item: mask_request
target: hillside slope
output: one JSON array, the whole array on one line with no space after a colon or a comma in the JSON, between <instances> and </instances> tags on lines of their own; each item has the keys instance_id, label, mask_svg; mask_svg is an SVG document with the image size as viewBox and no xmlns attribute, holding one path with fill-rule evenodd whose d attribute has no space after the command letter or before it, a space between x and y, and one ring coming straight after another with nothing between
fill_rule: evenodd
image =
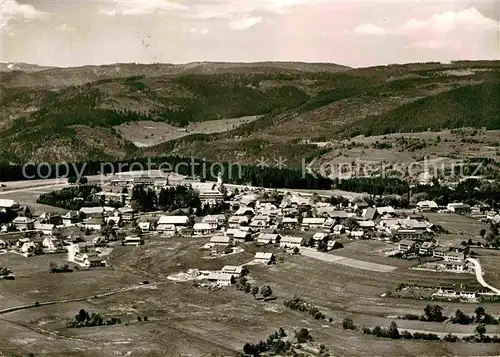
<instances>
[{"instance_id":1,"label":"hillside slope","mask_svg":"<svg viewBox=\"0 0 500 357\"><path fill-rule=\"evenodd\" d=\"M197 63L182 65L157 64L151 65L121 64L107 66L44 70L35 73L15 72L0 74L6 81L0 83L0 138L3 148L0 159L21 163L29 161L76 161L162 155L167 152L182 156L190 155L207 157L212 160L239 161L262 156L295 158L301 156L315 157L322 154L322 149L301 140L322 141L350 137L360 134L371 135L398 132L410 132L470 126L500 129L500 72L498 62L459 62L455 64L413 64L371 68L351 69L334 64L280 63ZM162 143L160 138L148 141L161 144L146 148L136 147L131 141L141 135L141 124L123 129L123 125L132 122L163 122L167 128L187 126L211 120L209 134L197 134ZM258 119L229 130L226 119L261 115ZM218 131L216 120L225 120ZM53 89L44 88L50 80Z\"/></svg>"}]
</instances>

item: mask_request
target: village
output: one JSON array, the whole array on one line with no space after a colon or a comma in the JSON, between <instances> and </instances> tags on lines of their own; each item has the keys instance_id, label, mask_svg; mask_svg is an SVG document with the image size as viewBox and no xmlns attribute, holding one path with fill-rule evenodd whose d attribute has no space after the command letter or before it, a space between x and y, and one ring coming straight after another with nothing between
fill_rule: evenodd
<instances>
[{"instance_id":1,"label":"village","mask_svg":"<svg viewBox=\"0 0 500 357\"><path fill-rule=\"evenodd\" d=\"M188 273L181 271L168 278L176 280L201 280L213 286L221 287L233 285L252 264L270 265L276 262L275 248L289 255L298 255L362 269L392 271L389 265L366 262L355 257L341 257L335 254L355 241L376 241L381 244L376 252L365 252L387 258L412 261L411 268L423 271L478 275L477 279L482 288L472 291L435 289L434 296L476 299L480 295L497 295L499 290L486 284L482 278L478 261L471 256L474 247L489 247L484 237L488 232L484 229L476 234L464 235L463 231L449 232L429 217L464 217L489 224L494 230L500 222L500 214L485 206L473 206L457 202L440 208L434 201L419 201L410 209L369 205L363 197L338 197L307 193L229 185L225 185L220 176L217 182L207 182L171 173L153 176L136 173L111 176L99 185L70 185L62 191L84 186L93 187L89 197L65 197L66 202L77 203L86 200L80 209L59 213L55 211L34 212L12 199L0 199L0 208L4 222L0 228L0 254L16 254L29 258L36 255L64 254L68 265L80 269L93 269L106 267L114 246L146 246L151 239L167 241L175 236L202 240L206 258L223 257L244 252L249 243L258 248L252 261L240 266L221 266L220 270L208 271L188 268ZM198 207L177 207L169 212L157 210L143 197L171 192L170 203L177 200L176 195L193 195ZM13 278L16 274L7 268L5 277ZM444 235L455 235L453 240L440 239Z\"/></svg>"}]
</instances>

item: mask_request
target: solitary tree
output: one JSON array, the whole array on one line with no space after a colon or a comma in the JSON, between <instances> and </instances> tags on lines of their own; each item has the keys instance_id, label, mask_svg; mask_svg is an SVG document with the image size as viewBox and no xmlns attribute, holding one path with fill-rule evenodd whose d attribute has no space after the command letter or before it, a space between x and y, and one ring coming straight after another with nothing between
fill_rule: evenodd
<instances>
[{"instance_id":1,"label":"solitary tree","mask_svg":"<svg viewBox=\"0 0 500 357\"><path fill-rule=\"evenodd\" d=\"M272 295L272 290L270 286L268 285L264 286L260 289L262 296L263 294L264 300L265 300Z\"/></svg>"},{"instance_id":2,"label":"solitary tree","mask_svg":"<svg viewBox=\"0 0 500 357\"><path fill-rule=\"evenodd\" d=\"M355 330L356 328L352 319L348 318L345 318L343 321L342 325L344 329L346 329Z\"/></svg>"},{"instance_id":3,"label":"solitary tree","mask_svg":"<svg viewBox=\"0 0 500 357\"><path fill-rule=\"evenodd\" d=\"M252 288L251 292L255 300L257 294L259 293L259 288L255 286L255 287Z\"/></svg>"},{"instance_id":4,"label":"solitary tree","mask_svg":"<svg viewBox=\"0 0 500 357\"><path fill-rule=\"evenodd\" d=\"M483 340L486 333L486 328L485 324L479 324L475 329L474 331L477 336L478 336L480 340Z\"/></svg>"},{"instance_id":5,"label":"solitary tree","mask_svg":"<svg viewBox=\"0 0 500 357\"><path fill-rule=\"evenodd\" d=\"M389 328L389 337L393 339L398 339L401 337L396 323L393 321L392 321Z\"/></svg>"},{"instance_id":6,"label":"solitary tree","mask_svg":"<svg viewBox=\"0 0 500 357\"><path fill-rule=\"evenodd\" d=\"M476 319L476 321L480 322L482 318L486 315L486 311L485 311L484 307L480 306L475 309Z\"/></svg>"},{"instance_id":7,"label":"solitary tree","mask_svg":"<svg viewBox=\"0 0 500 357\"><path fill-rule=\"evenodd\" d=\"M301 329L297 331L295 335L296 335L297 341L299 343L304 343L309 341L312 340L312 337L309 332L306 328L301 328Z\"/></svg>"}]
</instances>

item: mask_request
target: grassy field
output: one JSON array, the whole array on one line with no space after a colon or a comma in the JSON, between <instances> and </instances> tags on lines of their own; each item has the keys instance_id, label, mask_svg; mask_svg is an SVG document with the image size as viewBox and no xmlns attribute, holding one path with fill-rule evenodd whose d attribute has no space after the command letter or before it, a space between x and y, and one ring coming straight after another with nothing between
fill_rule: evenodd
<instances>
[{"instance_id":1,"label":"grassy field","mask_svg":"<svg viewBox=\"0 0 500 357\"><path fill-rule=\"evenodd\" d=\"M474 284L474 276L455 274L433 274L410 270L402 263L394 272L383 273L353 268L300 256L290 256L272 247L260 248L251 243L244 246L245 253L214 259L201 259L206 253L199 249L208 239L164 238L149 238L143 247L116 247L111 256L111 268L53 275L48 272L48 262L64 257L46 256L27 258L8 254L1 257L2 263L17 272L17 279L13 281L0 281L1 306L72 297L85 297L115 289L132 286L147 278L151 284L146 288L101 298L34 308L0 316L0 352L12 356L23 356L35 350L37 356L190 356L232 356L247 342L257 342L281 326L290 331L306 326L318 342L324 343L334 355L351 356L407 356L440 355L468 356L472 354L495 355L498 351L495 345L432 343L378 339L341 329L342 318L349 316L359 325L387 325L392 321L385 316L408 313L421 313L428 302L408 299L383 298L382 294L392 290L402 282L418 284ZM277 253L277 266L250 266L251 279L257 287L269 283L277 299L267 302L230 287L220 291L194 286L192 282L178 283L166 279L169 274L193 268L216 270L227 264L243 264L250 261L256 251L271 251ZM66 321L77 313L80 308L99 312L106 317L120 317L122 325L79 329L65 328ZM382 247L377 243L354 242L334 254L355 255L356 259L383 264L394 265L394 259L382 257L373 252ZM284 308L283 301L297 294L313 303L333 321L315 321L307 315ZM439 332L470 332L473 327L466 327L407 321L397 321L401 327ZM471 314L477 304L442 303L446 313L453 313L458 307ZM493 314L500 314L500 305L485 304L486 309ZM137 315L148 316L148 322L137 322ZM492 326L488 331L495 332Z\"/></svg>"},{"instance_id":2,"label":"grassy field","mask_svg":"<svg viewBox=\"0 0 500 357\"><path fill-rule=\"evenodd\" d=\"M194 134L209 134L225 132L236 128L242 125L256 120L259 116L249 116L238 118L214 120L192 123L185 127L183 131L176 127L167 123L148 121L141 121L130 123L122 124L113 128L125 139L133 143L138 147L146 147L156 145L168 141L177 139Z\"/></svg>"}]
</instances>

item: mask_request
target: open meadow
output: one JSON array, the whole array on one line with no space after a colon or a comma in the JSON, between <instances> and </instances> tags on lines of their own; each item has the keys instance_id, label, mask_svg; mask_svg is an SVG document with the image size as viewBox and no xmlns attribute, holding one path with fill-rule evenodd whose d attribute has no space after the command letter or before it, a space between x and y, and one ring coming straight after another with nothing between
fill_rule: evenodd
<instances>
[{"instance_id":1,"label":"open meadow","mask_svg":"<svg viewBox=\"0 0 500 357\"><path fill-rule=\"evenodd\" d=\"M420 356L424 355L461 356L498 354L497 345L414 341L381 339L342 329L342 319L350 316L359 326L390 325L389 316L411 313L421 314L428 301L382 297L402 283L432 285L477 285L473 275L444 273L435 274L407 269L409 265L373 253L383 243L352 242L334 253L362 261L393 266L395 270L388 272L371 271L302 256L292 256L272 246L259 247L252 243L243 244L245 252L215 259L204 259L207 252L199 249L207 242L207 238L166 238L150 237L142 247L116 246L111 256L110 267L62 274L49 274L48 264L64 257L47 255L27 258L9 254L0 256L0 261L15 271L16 281L0 280L2 308L38 302L71 299L79 300L32 308L0 315L0 343L3 353L13 357L33 352L38 356L234 356L246 342L256 343L280 327L290 332L303 327L308 328L317 341L326 345L333 355L352 356ZM277 253L277 265L249 265L251 285L270 285L276 299L265 301L230 286L216 291L190 282L174 282L167 279L168 275L194 268L216 270L225 265L240 265L249 262L257 250ZM66 328L66 322L82 308L105 317L116 317L122 320L121 325L81 328ZM471 333L474 327L414 321L397 320L401 329L420 330L438 333ZM282 302L297 295L315 304L328 318L318 321L308 315L285 308ZM478 304L443 303L444 312L451 315L458 308L471 314ZM500 305L482 304L491 314L500 315ZM498 326L490 326L488 333L500 333ZM107 292L117 292L111 296L94 297ZM148 321L138 321L137 316L148 316ZM147 279L149 284L141 285Z\"/></svg>"}]
</instances>

